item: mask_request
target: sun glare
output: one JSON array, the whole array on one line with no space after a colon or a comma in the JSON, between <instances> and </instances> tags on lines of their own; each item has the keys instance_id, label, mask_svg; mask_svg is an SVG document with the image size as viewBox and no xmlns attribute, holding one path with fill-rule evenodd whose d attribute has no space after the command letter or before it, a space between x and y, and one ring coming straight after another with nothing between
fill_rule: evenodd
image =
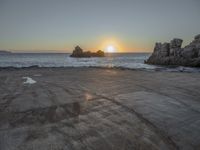
<instances>
[{"instance_id":1,"label":"sun glare","mask_svg":"<svg viewBox=\"0 0 200 150\"><path fill-rule=\"evenodd\" d=\"M123 50L124 48L121 42L119 42L121 41L113 37L111 38L102 38L101 41L102 39L102 43L103 44L99 45L99 49L103 49L106 53L117 53L115 52L119 53L117 52L122 52L122 48Z\"/></svg>"},{"instance_id":2,"label":"sun glare","mask_svg":"<svg viewBox=\"0 0 200 150\"><path fill-rule=\"evenodd\" d=\"M115 52L116 50L114 46L110 45L106 48L106 52L111 53Z\"/></svg>"}]
</instances>

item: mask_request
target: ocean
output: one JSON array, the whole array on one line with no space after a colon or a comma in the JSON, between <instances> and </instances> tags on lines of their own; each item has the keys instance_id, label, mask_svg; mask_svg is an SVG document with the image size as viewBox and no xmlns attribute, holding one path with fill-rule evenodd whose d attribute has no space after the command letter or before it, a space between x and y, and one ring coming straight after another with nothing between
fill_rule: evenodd
<instances>
[{"instance_id":1,"label":"ocean","mask_svg":"<svg viewBox=\"0 0 200 150\"><path fill-rule=\"evenodd\" d=\"M71 59L70 54L64 53L13 53L9 54L0 54L0 68L13 67L17 68L28 67L34 67L32 66L39 67L93 67L112 68L133 69L141 70L154 71L159 71L192 72L200 72L200 68L194 68L178 66L179 67L167 67L155 65L149 65L144 63L144 62L150 55L150 53L112 53L106 54L106 57L100 58L72 58Z\"/></svg>"}]
</instances>

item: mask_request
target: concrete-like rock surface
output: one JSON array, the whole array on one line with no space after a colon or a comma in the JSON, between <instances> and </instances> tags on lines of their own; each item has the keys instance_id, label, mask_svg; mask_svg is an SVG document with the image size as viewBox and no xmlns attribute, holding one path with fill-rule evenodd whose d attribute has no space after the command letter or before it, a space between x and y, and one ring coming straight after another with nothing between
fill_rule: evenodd
<instances>
[{"instance_id":1,"label":"concrete-like rock surface","mask_svg":"<svg viewBox=\"0 0 200 150\"><path fill-rule=\"evenodd\" d=\"M163 43L165 44L160 43L156 43L155 46L154 50L152 54L148 59L148 60L145 62L149 64L166 65L176 65L196 67L200 67L200 35L197 35L191 43L183 48L181 48L181 47L183 40L181 39L174 39L169 43Z\"/></svg>"},{"instance_id":2,"label":"concrete-like rock surface","mask_svg":"<svg viewBox=\"0 0 200 150\"><path fill-rule=\"evenodd\" d=\"M113 150L139 150L195 150L200 149L200 77L198 73L149 72L113 69L77 68L78 69L50 68L34 68L30 69L5 69L0 71L0 150L51 150ZM37 82L34 84L23 84L24 80L21 78L25 76L30 77Z\"/></svg>"}]
</instances>

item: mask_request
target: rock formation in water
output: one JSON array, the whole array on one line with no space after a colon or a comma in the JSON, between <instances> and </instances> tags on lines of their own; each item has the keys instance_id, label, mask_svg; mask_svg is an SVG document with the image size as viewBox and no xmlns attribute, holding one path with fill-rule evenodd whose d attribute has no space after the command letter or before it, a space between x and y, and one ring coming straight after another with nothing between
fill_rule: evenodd
<instances>
[{"instance_id":1,"label":"rock formation in water","mask_svg":"<svg viewBox=\"0 0 200 150\"><path fill-rule=\"evenodd\" d=\"M104 57L105 56L103 51L99 50L95 53L88 51L84 52L79 46L76 46L74 50L73 49L73 53L69 56L72 57L80 57L78 58L85 57Z\"/></svg>"},{"instance_id":2,"label":"rock formation in water","mask_svg":"<svg viewBox=\"0 0 200 150\"><path fill-rule=\"evenodd\" d=\"M152 54L145 63L149 64L162 65L170 65L183 66L200 67L200 34L196 36L195 36L194 40L188 45L183 48L181 48L181 47L183 40L181 39L174 39L169 43L156 43Z\"/></svg>"}]
</instances>

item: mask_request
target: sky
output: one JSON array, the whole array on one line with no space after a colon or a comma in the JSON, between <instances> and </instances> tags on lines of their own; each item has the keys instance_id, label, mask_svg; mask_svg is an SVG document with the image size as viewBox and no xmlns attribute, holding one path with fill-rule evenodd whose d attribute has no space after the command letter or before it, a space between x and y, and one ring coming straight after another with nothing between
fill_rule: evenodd
<instances>
[{"instance_id":1,"label":"sky","mask_svg":"<svg viewBox=\"0 0 200 150\"><path fill-rule=\"evenodd\" d=\"M183 46L192 41L195 35L200 34L200 0L0 0L0 50L10 50L16 52L52 52L71 52L76 45L80 45L84 49L94 51L99 49L104 50L110 45L114 47L119 52L152 52L155 42L168 42L174 38L180 38L184 40Z\"/></svg>"}]
</instances>

